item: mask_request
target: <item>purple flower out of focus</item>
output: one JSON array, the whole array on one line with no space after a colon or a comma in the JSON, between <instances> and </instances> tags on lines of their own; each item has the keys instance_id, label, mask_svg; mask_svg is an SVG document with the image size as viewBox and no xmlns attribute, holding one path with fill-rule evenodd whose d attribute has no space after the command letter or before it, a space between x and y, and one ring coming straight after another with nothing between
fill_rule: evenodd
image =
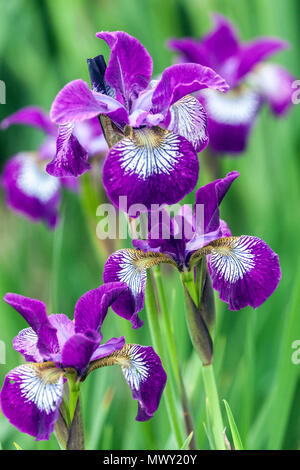
<instances>
[{"instance_id":1,"label":"purple flower out of focus","mask_svg":"<svg viewBox=\"0 0 300 470\"><path fill-rule=\"evenodd\" d=\"M105 282L119 281L127 283L127 290L117 299L112 308L120 316L130 320L134 328L138 328L143 324L137 314L143 308L146 283L146 269L161 263L167 263L175 267L181 272L190 271L206 256L213 288L218 291L221 299L229 304L229 310L238 310L249 305L256 308L264 302L275 290L281 277L281 272L278 257L263 240L253 236L243 235L238 237L232 236L227 224L219 216L219 206L232 183L240 175L235 171L228 174L225 178L216 180L201 188L197 191L195 209L203 207L202 220L187 206L183 205L179 214L170 219L166 211L160 214L164 216L158 220L156 225L151 214L151 229L147 240L133 240L133 244L137 249L122 249L112 254L106 262L103 278ZM164 233L171 234L168 238L164 237ZM185 227L183 237L181 227Z\"/></svg>"},{"instance_id":2,"label":"purple flower out of focus","mask_svg":"<svg viewBox=\"0 0 300 470\"><path fill-rule=\"evenodd\" d=\"M92 117L105 115L113 123L116 140L111 147L103 167L103 183L109 197L115 205L119 207L119 196L127 196L129 206L138 203L150 208L150 204L173 204L180 200L195 187L198 177L199 165L197 155L208 143L206 114L201 104L190 93L208 88L224 92L229 88L224 79L208 67L189 63L174 65L165 69L159 81L151 81L153 66L151 56L138 40L123 31L97 33L97 37L106 41L111 50L110 57L107 68L102 55L88 60L92 89L81 79L70 82L59 92L53 103L50 115L54 122L64 125L70 125ZM68 156L62 153L52 162L56 167L56 176L60 175L61 159L67 160ZM70 173L74 172L74 161L69 161Z\"/></svg>"},{"instance_id":3,"label":"purple flower out of focus","mask_svg":"<svg viewBox=\"0 0 300 470\"><path fill-rule=\"evenodd\" d=\"M173 39L169 41L170 48L177 52L180 62L193 62L211 67L223 77L230 86L229 92L223 95L214 90L203 91L198 95L198 99L204 106L208 116L208 131L211 148L217 152L241 152L245 150L250 131L263 104L268 103L275 115L281 115L285 113L292 103L291 96L293 92L292 85L294 78L286 69L277 64L264 61L274 54L286 48L289 44L278 38L264 37L245 43L240 42L234 27L227 19L220 15L214 15L215 29L202 38L197 40L191 38Z\"/></svg>"},{"instance_id":4,"label":"purple flower out of focus","mask_svg":"<svg viewBox=\"0 0 300 470\"><path fill-rule=\"evenodd\" d=\"M91 369L116 364L120 365L126 380L131 389L133 398L138 401L138 413L136 419L141 422L150 419L158 407L166 381L166 375L159 358L152 347L135 344L125 344L125 337L113 338L102 344L101 328L109 307L124 290L124 283L108 283L85 293L76 303L73 322L65 314L54 314L47 316L45 304L40 301L9 293L3 299L22 315L30 327L21 330L13 342L14 349L22 354L28 362L15 368L7 374L0 394L1 408L4 415L21 431L34 436L38 440L48 440L59 414L59 408L62 402L64 391L64 384L69 373L75 373L78 381L83 382Z\"/></svg>"},{"instance_id":5,"label":"purple flower out of focus","mask_svg":"<svg viewBox=\"0 0 300 470\"><path fill-rule=\"evenodd\" d=\"M46 172L46 165L49 173L51 173L51 163L47 163L56 155L56 140L58 135L58 144L62 132L66 135L69 130L65 127L58 128L50 119L44 110L38 107L30 106L20 110L3 120L1 124L3 130L14 124L24 124L40 129L45 133L45 139L37 151L27 152L23 151L10 158L3 169L2 184L5 191L7 205L35 221L43 220L51 229L56 226L58 219L58 211L62 185L74 191L78 188L78 179L69 174L58 179ZM76 156L80 150L81 157L80 162L84 162L86 169L90 168L87 158L106 151L107 146L97 120L91 119L78 124L72 133L69 132L69 139L64 140L64 150L71 159L77 149Z\"/></svg>"}]
</instances>

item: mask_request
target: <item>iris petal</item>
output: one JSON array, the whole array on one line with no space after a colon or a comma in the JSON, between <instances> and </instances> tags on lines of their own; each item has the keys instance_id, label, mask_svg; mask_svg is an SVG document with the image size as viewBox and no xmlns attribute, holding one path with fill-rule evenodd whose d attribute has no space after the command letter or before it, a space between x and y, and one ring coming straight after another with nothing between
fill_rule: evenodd
<instances>
[{"instance_id":1,"label":"iris petal","mask_svg":"<svg viewBox=\"0 0 300 470\"><path fill-rule=\"evenodd\" d=\"M0 396L2 413L8 418L10 422L20 430L33 436L38 440L47 440L53 431L55 423L58 417L58 412L63 394L63 372L56 368L54 364L45 362L41 364L24 364L10 371L6 377Z\"/></svg>"}]
</instances>

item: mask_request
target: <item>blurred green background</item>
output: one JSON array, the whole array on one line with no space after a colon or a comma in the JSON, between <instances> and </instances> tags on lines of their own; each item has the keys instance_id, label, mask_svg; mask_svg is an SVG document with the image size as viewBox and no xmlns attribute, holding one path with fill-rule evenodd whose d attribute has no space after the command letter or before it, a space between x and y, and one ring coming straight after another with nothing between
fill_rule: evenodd
<instances>
[{"instance_id":1,"label":"blurred green background","mask_svg":"<svg viewBox=\"0 0 300 470\"><path fill-rule=\"evenodd\" d=\"M220 398L229 402L246 449L300 449L300 365L291 364L292 342L300 338L300 204L299 189L300 169L299 140L300 108L295 105L286 117L276 120L267 109L263 110L253 131L247 152L239 158L225 157L221 163L223 175L234 169L242 173L222 204L221 215L227 221L234 235L249 234L263 238L279 255L283 274L279 287L269 300L255 311L249 308L233 313L217 297L217 328L214 360ZM109 58L109 49L94 34L101 30L123 30L137 37L151 53L154 63L154 73L159 73L175 59L165 46L167 38L174 36L200 36L211 28L211 13L216 11L225 14L236 23L243 41L259 35L275 35L290 41L291 49L277 55L273 60L289 68L296 78L300 78L299 52L300 4L298 0L104 0L0 0L0 79L5 81L7 90L6 105L0 105L0 120L23 106L34 104L49 109L54 96L66 82L78 78L88 79L86 59L103 52ZM44 300L51 311L67 313L72 319L75 301L86 291L101 284L103 265L96 256L78 197L65 192L62 207L62 222L55 232L50 232L41 224L33 224L8 210L0 193L0 298L9 291ZM119 368L107 368L93 373L84 385L84 413L87 449L167 449L175 446L163 400L155 416L149 423L135 422L136 405ZM182 288L176 273L166 271L164 279L186 386L191 400L199 449L210 448L203 425L206 418L201 366L193 351L186 328ZM11 348L12 339L25 324L19 315L1 300L0 311L0 340L6 342L6 365L0 365L0 385L7 371L21 363L21 356ZM1 168L7 158L20 150L33 150L43 138L39 131L15 126L0 134L0 162ZM0 442L3 449L13 449L15 440L23 449L58 449L54 436L48 442L35 442L33 438L20 433L0 415ZM138 331L131 330L127 322L111 313L106 321L103 338L125 334L128 341L151 345L148 324ZM203 163L199 184L206 184L210 179L208 170ZM228 438L232 440L222 403Z\"/></svg>"}]
</instances>

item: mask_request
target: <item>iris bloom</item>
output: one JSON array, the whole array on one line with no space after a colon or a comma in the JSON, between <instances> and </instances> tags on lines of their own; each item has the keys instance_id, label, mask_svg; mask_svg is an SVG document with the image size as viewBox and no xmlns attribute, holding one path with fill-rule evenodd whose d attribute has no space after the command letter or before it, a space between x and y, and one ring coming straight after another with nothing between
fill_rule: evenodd
<instances>
[{"instance_id":1,"label":"iris bloom","mask_svg":"<svg viewBox=\"0 0 300 470\"><path fill-rule=\"evenodd\" d=\"M197 64L184 64L174 65L164 70L159 81L151 81L152 70L153 66L151 56L138 40L124 32L97 32L97 37L106 41L112 51L107 68L102 55L88 60L92 86L91 91L87 83L79 79L68 83L56 96L50 114L54 122L61 124L79 122L84 119L100 116L100 120L111 147L104 164L103 173L103 184L110 199L119 208L119 196L127 196L128 206L136 203L143 204L148 208L152 204L172 204L180 200L196 186L199 167L197 155L207 144L206 114L202 106L190 93L207 88L225 92L228 87L225 81L210 68ZM56 158L56 166L60 165L60 159ZM104 114L109 121L101 119Z\"/></svg>"},{"instance_id":2,"label":"iris bloom","mask_svg":"<svg viewBox=\"0 0 300 470\"><path fill-rule=\"evenodd\" d=\"M133 244L137 249L122 249L112 254L107 261L104 270L104 282L118 281L127 283L127 291L123 292L111 308L119 315L130 320L134 328L138 328L142 323L138 316L138 312L143 308L146 283L146 269L161 263L167 263L178 269L182 274L192 271L206 256L213 288L218 291L221 299L229 304L229 310L238 310L249 305L256 308L260 305L271 295L278 285L281 275L278 257L263 240L253 236L244 235L236 237L232 236L226 223L219 218L219 205L232 183L240 175L235 171L228 174L225 178L216 180L201 188L197 192L195 209L203 208L202 219L186 206L182 206L181 213L170 220L165 212L163 220L159 219L158 226L153 223L147 240L133 240ZM164 225L170 227L170 238L164 237ZM184 226L193 230L185 230L183 237L180 229Z\"/></svg>"},{"instance_id":3,"label":"iris bloom","mask_svg":"<svg viewBox=\"0 0 300 470\"><path fill-rule=\"evenodd\" d=\"M246 43L241 42L233 25L225 18L219 15L215 15L215 29L199 40L188 38L169 40L169 46L179 54L179 60L183 62L193 62L214 68L224 78L230 86L230 91L224 96L213 90L205 91L198 96L208 115L208 132L212 149L218 152L240 152L244 151L250 131L263 104L268 103L275 115L283 115L292 103L291 96L293 92L292 85L294 78L286 69L275 63L265 62L270 56L286 48L288 44L283 40L272 37L262 37Z\"/></svg>"},{"instance_id":4,"label":"iris bloom","mask_svg":"<svg viewBox=\"0 0 300 470\"><path fill-rule=\"evenodd\" d=\"M109 307L124 289L123 283L109 283L87 292L76 303L73 322L64 313L47 316L45 304L38 300L28 298L15 294L6 294L4 300L22 315L30 327L21 330L13 342L14 349L22 354L28 362L15 368L7 374L0 396L2 413L21 431L34 436L38 440L48 439L59 416L59 409L62 402L66 377L75 375L77 383L82 382L91 371L99 367L116 364L120 365L126 380L131 389L133 398L138 401L138 413L136 419L140 421L148 420L157 409L166 381L166 375L159 358L151 346L146 347L135 344L125 344L125 337L113 338L102 344L101 328Z\"/></svg>"},{"instance_id":5,"label":"iris bloom","mask_svg":"<svg viewBox=\"0 0 300 470\"><path fill-rule=\"evenodd\" d=\"M62 133L64 134L64 151L69 157L74 159L80 152L81 158L75 160L83 167L89 169L88 157L104 152L107 147L102 133L97 121L91 120L80 123L72 133L68 127L62 126L59 130L41 108L30 106L20 110L3 120L1 124L3 130L14 124L22 124L31 126L42 130L46 136L43 142L36 152L20 152L9 159L4 168L2 180L8 206L36 221L41 220L47 223L50 228L54 228L58 220L58 210L62 185L74 190L78 187L78 180L68 173L63 172L63 164L59 179L55 178L55 173L50 162L56 154L56 138L59 145ZM58 153L61 151L58 145ZM46 164L48 173L46 172Z\"/></svg>"}]
</instances>

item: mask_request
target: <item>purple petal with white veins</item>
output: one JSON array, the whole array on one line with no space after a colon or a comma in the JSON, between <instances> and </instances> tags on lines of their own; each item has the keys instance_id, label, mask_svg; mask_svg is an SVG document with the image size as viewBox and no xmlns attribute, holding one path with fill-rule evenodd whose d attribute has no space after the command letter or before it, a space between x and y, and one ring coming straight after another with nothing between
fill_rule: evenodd
<instances>
[{"instance_id":1,"label":"purple petal with white veins","mask_svg":"<svg viewBox=\"0 0 300 470\"><path fill-rule=\"evenodd\" d=\"M105 74L105 78L108 84L116 90L123 97L125 106L130 110L131 105L141 91L147 88L151 78L153 65L151 57L147 51L137 39L122 31L108 32L103 31L96 34L97 37L106 41L111 50L109 62Z\"/></svg>"},{"instance_id":2,"label":"purple petal with white veins","mask_svg":"<svg viewBox=\"0 0 300 470\"><path fill-rule=\"evenodd\" d=\"M87 292L76 302L74 317L76 333L83 333L88 330L100 331L103 322L106 316L109 307L120 295L127 286L121 282L109 282L109 283L102 285L96 289Z\"/></svg>"},{"instance_id":3,"label":"purple petal with white veins","mask_svg":"<svg viewBox=\"0 0 300 470\"><path fill-rule=\"evenodd\" d=\"M51 363L45 363L41 364L25 364L18 367L9 372L6 377L0 394L1 410L10 422L22 432L29 434L39 440L48 440L54 429L63 395L63 373Z\"/></svg>"},{"instance_id":4,"label":"purple petal with white veins","mask_svg":"<svg viewBox=\"0 0 300 470\"><path fill-rule=\"evenodd\" d=\"M261 107L262 100L259 94L248 87L238 91L230 91L224 95L211 90L206 90L201 93L200 99L208 116L208 133L210 146L217 152L242 152L245 148L247 143L247 139Z\"/></svg>"},{"instance_id":5,"label":"purple petal with white veins","mask_svg":"<svg viewBox=\"0 0 300 470\"><path fill-rule=\"evenodd\" d=\"M67 177L72 176L76 177L91 169L91 166L88 162L88 153L81 145L73 133L74 124L70 123L68 124L60 125L57 140L56 157L47 165L46 170L50 175L58 177Z\"/></svg>"},{"instance_id":6,"label":"purple petal with white veins","mask_svg":"<svg viewBox=\"0 0 300 470\"><path fill-rule=\"evenodd\" d=\"M129 344L125 346L126 352L126 357L128 364L122 366L122 370L126 380L131 389L133 398L138 401L138 413L136 419L138 421L145 421L151 418L158 407L167 380L167 376L164 370L160 359L151 346L142 346L135 344Z\"/></svg>"},{"instance_id":7,"label":"purple petal with white veins","mask_svg":"<svg viewBox=\"0 0 300 470\"><path fill-rule=\"evenodd\" d=\"M239 176L239 172L234 171L227 174L225 178L216 180L202 187L196 192L196 198L195 196L196 205L204 204L204 233L212 232L218 229L220 224L219 213L219 206L234 180Z\"/></svg>"},{"instance_id":8,"label":"purple petal with white veins","mask_svg":"<svg viewBox=\"0 0 300 470\"><path fill-rule=\"evenodd\" d=\"M199 168L199 162L195 151L190 142L183 137L160 128L156 127L133 130L133 137L126 137L112 147L105 161L103 168L103 184L109 197L118 208L120 196L127 196L127 206L129 207L134 204L141 204L150 210L152 204L172 204L176 203L193 190L197 183Z\"/></svg>"},{"instance_id":9,"label":"purple petal with white veins","mask_svg":"<svg viewBox=\"0 0 300 470\"><path fill-rule=\"evenodd\" d=\"M22 315L22 316L35 332L39 330L44 323L48 323L48 318L47 316L45 303L38 300L22 296L22 295L11 293L7 293L4 297L4 301L13 307L16 311Z\"/></svg>"},{"instance_id":10,"label":"purple petal with white veins","mask_svg":"<svg viewBox=\"0 0 300 470\"><path fill-rule=\"evenodd\" d=\"M56 127L51 121L47 113L43 109L36 106L30 106L22 109L9 116L1 122L1 129L5 129L12 125L17 124L27 125L38 128L43 131L50 136L55 137L56 133Z\"/></svg>"},{"instance_id":11,"label":"purple petal with white veins","mask_svg":"<svg viewBox=\"0 0 300 470\"><path fill-rule=\"evenodd\" d=\"M4 168L2 179L2 184L4 188L7 205L16 211L21 213L34 221L44 221L50 228L54 228L58 220L58 208L60 200L60 184L57 179L49 175L44 171L40 167L35 161L32 155L23 153L15 156L8 160Z\"/></svg>"},{"instance_id":12,"label":"purple petal with white veins","mask_svg":"<svg viewBox=\"0 0 300 470\"><path fill-rule=\"evenodd\" d=\"M110 256L107 261L104 268L103 279L105 283L114 282L120 282L125 283L128 287L112 305L112 309L120 316L130 321L133 328L138 328L144 324L138 316L138 312L143 309L146 283L146 269L163 262L175 265L172 259L163 254L151 252L145 253L130 248L128 249L122 249L117 251Z\"/></svg>"},{"instance_id":13,"label":"purple petal with white veins","mask_svg":"<svg viewBox=\"0 0 300 470\"><path fill-rule=\"evenodd\" d=\"M72 367L76 369L79 375L83 375L91 359L101 340L100 334L95 331L87 330L85 334L81 333L75 333L65 344L62 351L62 363L63 367Z\"/></svg>"},{"instance_id":14,"label":"purple petal with white veins","mask_svg":"<svg viewBox=\"0 0 300 470\"><path fill-rule=\"evenodd\" d=\"M227 91L229 87L224 79L218 75L215 71L210 68L197 64L188 63L184 64L176 64L171 66L164 70L161 79L156 86L152 98L152 107L151 111L154 113L163 113L166 115L171 105L186 95L206 88L210 88L224 92Z\"/></svg>"},{"instance_id":15,"label":"purple petal with white veins","mask_svg":"<svg viewBox=\"0 0 300 470\"><path fill-rule=\"evenodd\" d=\"M277 38L268 37L264 38L260 38L243 45L239 53L239 64L236 71L236 80L238 81L246 75L259 63L268 58L273 54L287 48L289 46L287 42Z\"/></svg>"},{"instance_id":16,"label":"purple petal with white veins","mask_svg":"<svg viewBox=\"0 0 300 470\"><path fill-rule=\"evenodd\" d=\"M170 108L170 120L167 126L169 130L184 137L191 142L197 153L200 152L208 145L207 122L207 116L203 107L196 98L190 95L187 95L174 103Z\"/></svg>"},{"instance_id":17,"label":"purple petal with white veins","mask_svg":"<svg viewBox=\"0 0 300 470\"><path fill-rule=\"evenodd\" d=\"M281 277L281 272L278 257L264 241L256 237L248 236L243 236L239 237L223 238L211 243L209 250L208 263L214 289L218 291L221 299L229 304L229 310L238 310L249 305L256 308L262 304L274 291L277 287Z\"/></svg>"},{"instance_id":18,"label":"purple petal with white veins","mask_svg":"<svg viewBox=\"0 0 300 470\"><path fill-rule=\"evenodd\" d=\"M71 123L80 121L92 118L100 114L105 114L109 115L109 113L121 109L126 117L126 111L118 101L111 97L106 95L91 91L87 83L80 79L69 82L59 93L58 93L51 107L50 116L53 121L60 124Z\"/></svg>"},{"instance_id":19,"label":"purple petal with white veins","mask_svg":"<svg viewBox=\"0 0 300 470\"><path fill-rule=\"evenodd\" d=\"M94 352L91 358L91 361L103 358L104 357L108 356L116 351L120 350L124 347L125 343L125 338L123 337L119 337L121 338L112 338L106 342L100 345Z\"/></svg>"},{"instance_id":20,"label":"purple petal with white veins","mask_svg":"<svg viewBox=\"0 0 300 470\"><path fill-rule=\"evenodd\" d=\"M21 330L19 333L13 340L13 348L17 351L21 353L28 362L43 362L44 359L37 348L38 337L35 331L31 327Z\"/></svg>"}]
</instances>

